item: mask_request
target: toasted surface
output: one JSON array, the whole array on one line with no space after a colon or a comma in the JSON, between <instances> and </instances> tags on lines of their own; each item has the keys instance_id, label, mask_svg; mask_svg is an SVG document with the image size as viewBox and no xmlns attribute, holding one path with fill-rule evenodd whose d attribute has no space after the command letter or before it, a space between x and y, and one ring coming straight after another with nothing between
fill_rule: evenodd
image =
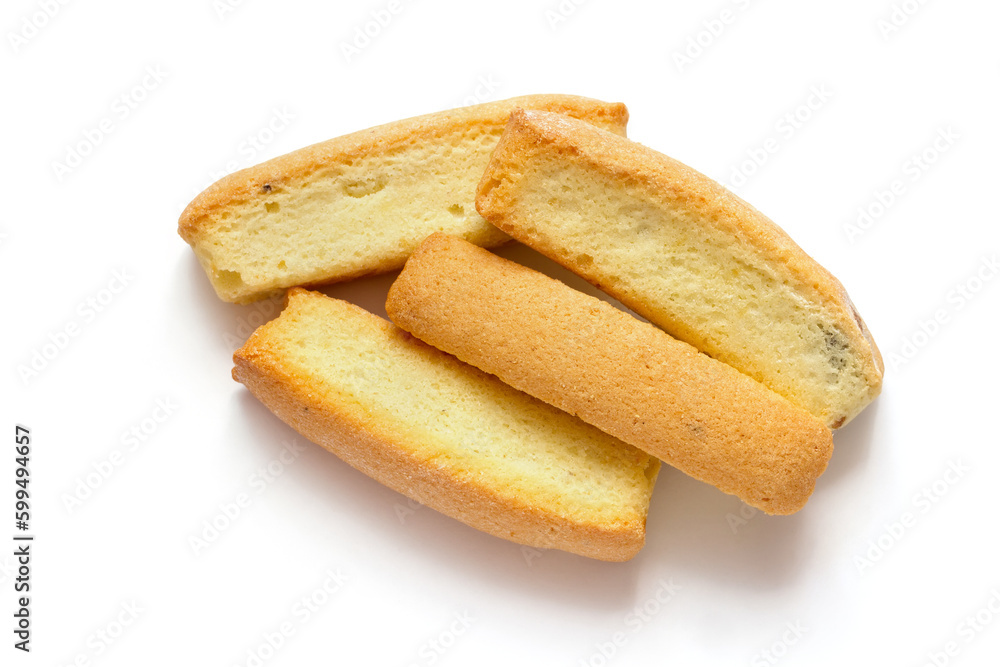
<instances>
[{"instance_id":1,"label":"toasted surface","mask_svg":"<svg viewBox=\"0 0 1000 667\"><path fill-rule=\"evenodd\" d=\"M719 184L671 158L622 137L552 114L527 110L514 112L480 183L476 208L490 223L575 272L676 337L751 376L836 429L850 420L880 393L883 370L882 359L869 331L840 283L793 242L777 225Z\"/></svg>"},{"instance_id":2,"label":"toasted surface","mask_svg":"<svg viewBox=\"0 0 1000 667\"><path fill-rule=\"evenodd\" d=\"M421 116L376 127L319 143L224 177L196 197L180 216L178 232L192 247L221 299L243 303L268 296L290 286L327 283L399 268L418 243L434 231L446 231L487 247L509 239L480 217L474 207L475 188L512 110L523 107L570 115L623 134L628 116L624 105L565 95L533 95Z\"/></svg>"},{"instance_id":3,"label":"toasted surface","mask_svg":"<svg viewBox=\"0 0 1000 667\"><path fill-rule=\"evenodd\" d=\"M287 424L364 473L419 502L495 536L537 547L556 548L604 560L617 561L631 559L644 543L646 513L659 464L658 460L421 342L386 321L351 304L301 289L292 289L281 317L261 327L235 355L233 376Z\"/></svg>"},{"instance_id":4,"label":"toasted surface","mask_svg":"<svg viewBox=\"0 0 1000 667\"><path fill-rule=\"evenodd\" d=\"M745 375L600 300L455 237L435 233L417 249L390 290L386 308L393 321L403 329L522 390L572 414L686 472L771 514L788 514L803 507L832 454L832 433L819 420Z\"/></svg>"}]
</instances>

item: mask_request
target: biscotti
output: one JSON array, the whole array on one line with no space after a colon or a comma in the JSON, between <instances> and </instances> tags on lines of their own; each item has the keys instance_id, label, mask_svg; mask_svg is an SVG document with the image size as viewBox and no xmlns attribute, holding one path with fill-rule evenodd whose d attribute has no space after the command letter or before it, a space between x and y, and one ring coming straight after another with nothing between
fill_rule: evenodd
<instances>
[{"instance_id":1,"label":"biscotti","mask_svg":"<svg viewBox=\"0 0 1000 667\"><path fill-rule=\"evenodd\" d=\"M435 233L418 248L390 289L386 309L394 323L421 339L653 455L687 473L772 514L794 513L806 503L832 452L832 433L818 419L745 375L599 299L577 291L556 280L454 237Z\"/></svg>"},{"instance_id":2,"label":"biscotti","mask_svg":"<svg viewBox=\"0 0 1000 667\"><path fill-rule=\"evenodd\" d=\"M624 135L628 114L624 106L575 96L533 95L427 115L383 125L320 143L235 173L214 183L190 203L179 219L179 234L190 244L220 298L240 304L273 295L290 286L324 284L400 268L417 244L434 231L445 231L487 247L510 240L478 215L474 206L475 188L513 108L535 108L575 117Z\"/></svg>"},{"instance_id":3,"label":"biscotti","mask_svg":"<svg viewBox=\"0 0 1000 667\"><path fill-rule=\"evenodd\" d=\"M417 340L389 322L351 304L301 289L292 289L282 315L258 329L234 357L234 376L283 421L364 473L419 502L495 536L531 546L555 548L603 560L620 561L632 558L644 543L646 513L659 465L658 460Z\"/></svg>"},{"instance_id":4,"label":"biscotti","mask_svg":"<svg viewBox=\"0 0 1000 667\"><path fill-rule=\"evenodd\" d=\"M554 114L527 110L514 112L478 187L476 208L490 223L585 278L664 330L754 378L836 429L849 421L879 394L884 366L872 336L840 283L802 250L773 222L717 183L675 160L624 138Z\"/></svg>"}]
</instances>

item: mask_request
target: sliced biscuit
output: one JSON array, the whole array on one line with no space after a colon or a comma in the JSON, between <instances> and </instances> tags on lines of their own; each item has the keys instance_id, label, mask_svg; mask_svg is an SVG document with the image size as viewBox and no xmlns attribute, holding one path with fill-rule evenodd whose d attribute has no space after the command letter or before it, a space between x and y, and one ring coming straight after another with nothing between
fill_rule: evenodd
<instances>
[{"instance_id":1,"label":"sliced biscuit","mask_svg":"<svg viewBox=\"0 0 1000 667\"><path fill-rule=\"evenodd\" d=\"M420 241L434 231L445 231L489 247L509 239L479 216L474 207L475 188L512 110L518 107L539 109L574 116L624 135L627 116L624 105L564 95L534 95L447 111L394 122L316 144L229 175L212 185L189 204L179 220L179 233L192 247L218 295L226 301L243 303L266 297L292 286L328 283L398 269Z\"/></svg>"},{"instance_id":2,"label":"sliced biscuit","mask_svg":"<svg viewBox=\"0 0 1000 667\"><path fill-rule=\"evenodd\" d=\"M884 365L871 335L841 284L794 243L777 225L719 184L661 153L590 125L543 111L522 110L513 114L478 188L477 209L490 223L588 280L667 332L752 377L808 411L834 429L848 422L880 393Z\"/></svg>"},{"instance_id":3,"label":"sliced biscuit","mask_svg":"<svg viewBox=\"0 0 1000 667\"><path fill-rule=\"evenodd\" d=\"M660 461L413 338L385 320L347 303L301 289L292 289L281 317L259 328L235 355L233 376L287 424L364 473L419 502L495 536L531 546L555 548L603 560L629 560L643 546L647 509Z\"/></svg>"}]
</instances>

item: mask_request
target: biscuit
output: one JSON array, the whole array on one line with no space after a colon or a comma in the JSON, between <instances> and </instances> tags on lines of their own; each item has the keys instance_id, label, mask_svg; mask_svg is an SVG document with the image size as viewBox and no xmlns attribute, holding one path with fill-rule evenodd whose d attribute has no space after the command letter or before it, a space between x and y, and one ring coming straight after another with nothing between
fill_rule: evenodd
<instances>
[{"instance_id":1,"label":"biscuit","mask_svg":"<svg viewBox=\"0 0 1000 667\"><path fill-rule=\"evenodd\" d=\"M224 177L197 196L180 216L178 233L190 244L220 298L231 302L244 303L271 296L291 286L330 283L400 268L411 251L431 232L444 231L488 247L510 240L478 215L474 206L475 188L510 114L515 107L534 108L575 116L624 135L628 115L624 105L565 95L534 95L447 111L394 122L319 143Z\"/></svg>"},{"instance_id":2,"label":"biscuit","mask_svg":"<svg viewBox=\"0 0 1000 667\"><path fill-rule=\"evenodd\" d=\"M502 258L455 237L435 233L416 250L391 288L385 309L397 325L422 340L500 378L506 383L569 413L695 477L771 514L792 514L805 504L832 454L832 433L818 419L735 369L705 355L654 326L538 272Z\"/></svg>"},{"instance_id":3,"label":"biscuit","mask_svg":"<svg viewBox=\"0 0 1000 667\"><path fill-rule=\"evenodd\" d=\"M846 424L880 393L884 366L874 340L840 282L799 248L777 225L722 186L685 165L647 147L577 121L541 111L515 111L491 159L478 189L476 207L488 222L588 280L670 334L750 376L818 417L832 429Z\"/></svg>"},{"instance_id":4,"label":"biscuit","mask_svg":"<svg viewBox=\"0 0 1000 667\"><path fill-rule=\"evenodd\" d=\"M260 327L234 356L234 376L283 421L362 472L410 498L490 534L525 545L559 549L602 560L621 561L632 558L644 543L646 515L660 461L419 341L387 321L353 305L302 289L291 289L286 307L277 319Z\"/></svg>"}]
</instances>

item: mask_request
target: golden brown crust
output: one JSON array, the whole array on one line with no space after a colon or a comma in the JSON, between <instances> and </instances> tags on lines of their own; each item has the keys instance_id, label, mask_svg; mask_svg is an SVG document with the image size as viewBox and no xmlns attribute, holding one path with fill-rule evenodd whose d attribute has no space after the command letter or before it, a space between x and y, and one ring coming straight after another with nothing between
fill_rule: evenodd
<instances>
[{"instance_id":1,"label":"golden brown crust","mask_svg":"<svg viewBox=\"0 0 1000 667\"><path fill-rule=\"evenodd\" d=\"M492 488L462 479L444 466L419 459L409 451L401 437L385 425L371 419L357 419L337 405L323 400L313 378L296 373L286 364L270 339L273 322L262 326L234 356L233 378L244 385L270 410L305 437L329 450L354 468L397 491L468 525L501 538L540 548L555 548L606 561L624 561L633 557L642 547L645 539L645 520L623 521L615 525L586 524L570 520L547 509L503 494ZM383 327L414 346L426 347L388 322L352 305L360 316L377 319ZM293 300L310 293L294 287L286 298ZM484 382L496 382L493 378L481 374Z\"/></svg>"},{"instance_id":2,"label":"golden brown crust","mask_svg":"<svg viewBox=\"0 0 1000 667\"><path fill-rule=\"evenodd\" d=\"M839 281L801 249L782 229L746 202L713 180L675 160L635 142L620 139L600 130L543 111L517 110L511 117L477 190L476 208L486 220L514 238L530 246L590 281L642 315L649 317L648 307L611 286L596 283L585 266L525 231L517 218L516 181L524 171L524 163L544 145L548 154L559 154L619 180L640 185L651 199L680 203L702 224L715 227L753 247L773 269L801 288L807 297L822 305L857 351L863 353L865 379L873 398L880 392L884 367L882 358L870 332ZM683 330L686 324L681 322L676 325Z\"/></svg>"},{"instance_id":3,"label":"golden brown crust","mask_svg":"<svg viewBox=\"0 0 1000 667\"><path fill-rule=\"evenodd\" d=\"M443 135L482 125L502 125L514 108L540 109L603 123L610 127L620 127L623 134L628 115L626 107L619 103L608 103L572 95L530 95L415 117L378 126L315 144L226 176L207 188L186 207L179 219L178 234L191 245L205 228L219 223L216 213L235 203L258 197L269 188L285 187L330 164L343 163L362 156L388 152L405 144L434 141Z\"/></svg>"},{"instance_id":4,"label":"golden brown crust","mask_svg":"<svg viewBox=\"0 0 1000 667\"><path fill-rule=\"evenodd\" d=\"M593 297L580 293L553 279L456 238L435 233L411 256L391 290L385 309L396 324L421 339L477 367L494 374L512 386L564 410L640 449L771 514L793 513L805 504L832 453L832 433L816 418L727 365L699 353L693 347Z\"/></svg>"}]
</instances>

